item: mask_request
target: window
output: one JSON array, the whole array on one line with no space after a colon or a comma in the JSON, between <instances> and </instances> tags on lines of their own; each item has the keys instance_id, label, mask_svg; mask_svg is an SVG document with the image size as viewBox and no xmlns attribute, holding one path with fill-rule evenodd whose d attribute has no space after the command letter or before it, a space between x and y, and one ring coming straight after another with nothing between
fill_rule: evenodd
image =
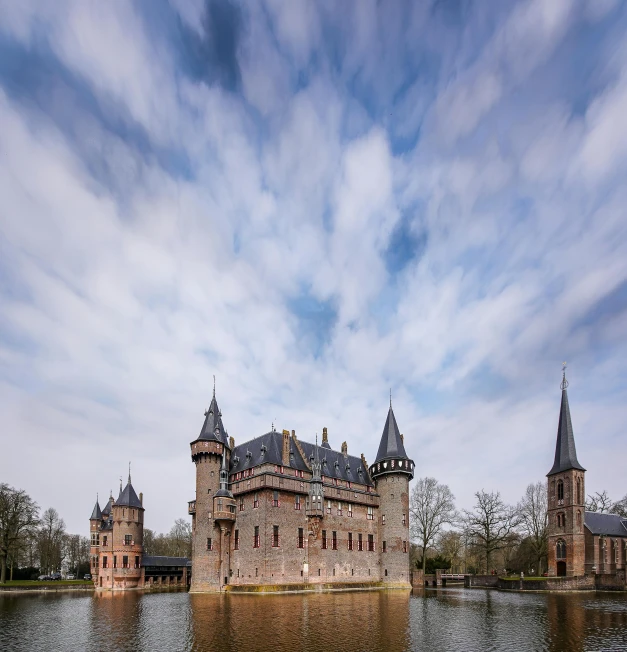
<instances>
[{"instance_id":1,"label":"window","mask_svg":"<svg viewBox=\"0 0 627 652\"><path fill-rule=\"evenodd\" d=\"M295 501L294 506L295 510L300 510L301 508L301 497L300 495L296 495L295 497Z\"/></svg>"},{"instance_id":2,"label":"window","mask_svg":"<svg viewBox=\"0 0 627 652\"><path fill-rule=\"evenodd\" d=\"M211 538L207 538L207 547L206 545L207 550L213 550L212 540Z\"/></svg>"},{"instance_id":3,"label":"window","mask_svg":"<svg viewBox=\"0 0 627 652\"><path fill-rule=\"evenodd\" d=\"M297 547L301 549L304 548L304 529L302 528L298 528L298 540Z\"/></svg>"},{"instance_id":4,"label":"window","mask_svg":"<svg viewBox=\"0 0 627 652\"><path fill-rule=\"evenodd\" d=\"M327 534L326 530L322 530L322 549L326 550L327 548Z\"/></svg>"},{"instance_id":5,"label":"window","mask_svg":"<svg viewBox=\"0 0 627 652\"><path fill-rule=\"evenodd\" d=\"M557 494L558 500L563 500L564 496L564 484L562 480L557 481Z\"/></svg>"},{"instance_id":6,"label":"window","mask_svg":"<svg viewBox=\"0 0 627 652\"><path fill-rule=\"evenodd\" d=\"M358 546L357 550L359 551L363 551L363 540L362 535L360 532L358 535Z\"/></svg>"},{"instance_id":7,"label":"window","mask_svg":"<svg viewBox=\"0 0 627 652\"><path fill-rule=\"evenodd\" d=\"M103 546L107 546L107 542L108 538L105 534L103 537Z\"/></svg>"},{"instance_id":8,"label":"window","mask_svg":"<svg viewBox=\"0 0 627 652\"><path fill-rule=\"evenodd\" d=\"M353 508L352 504L349 503L347 507L347 511L348 517L352 517L353 515Z\"/></svg>"},{"instance_id":9,"label":"window","mask_svg":"<svg viewBox=\"0 0 627 652\"><path fill-rule=\"evenodd\" d=\"M579 477L576 482L576 492L577 504L581 504L582 503L581 496L581 480Z\"/></svg>"},{"instance_id":10,"label":"window","mask_svg":"<svg viewBox=\"0 0 627 652\"><path fill-rule=\"evenodd\" d=\"M559 539L556 545L556 557L559 561L560 560L566 559L566 545L565 541Z\"/></svg>"},{"instance_id":11,"label":"window","mask_svg":"<svg viewBox=\"0 0 627 652\"><path fill-rule=\"evenodd\" d=\"M581 511L578 511L577 514L577 524L580 528L581 524Z\"/></svg>"},{"instance_id":12,"label":"window","mask_svg":"<svg viewBox=\"0 0 627 652\"><path fill-rule=\"evenodd\" d=\"M236 529L234 532L234 550L239 550L239 530Z\"/></svg>"},{"instance_id":13,"label":"window","mask_svg":"<svg viewBox=\"0 0 627 652\"><path fill-rule=\"evenodd\" d=\"M223 510L223 503L221 499L218 499L217 504L217 510L218 512L222 512Z\"/></svg>"},{"instance_id":14,"label":"window","mask_svg":"<svg viewBox=\"0 0 627 652\"><path fill-rule=\"evenodd\" d=\"M258 548L260 547L260 543L259 526L255 526L254 529L254 535L253 548Z\"/></svg>"},{"instance_id":15,"label":"window","mask_svg":"<svg viewBox=\"0 0 627 652\"><path fill-rule=\"evenodd\" d=\"M386 541L383 541L382 544L382 551L383 553L387 552Z\"/></svg>"},{"instance_id":16,"label":"window","mask_svg":"<svg viewBox=\"0 0 627 652\"><path fill-rule=\"evenodd\" d=\"M605 538L603 538L602 549L603 547L603 563L607 563L607 542Z\"/></svg>"},{"instance_id":17,"label":"window","mask_svg":"<svg viewBox=\"0 0 627 652\"><path fill-rule=\"evenodd\" d=\"M258 508L259 506L259 500L258 493L255 493L254 496L253 508Z\"/></svg>"},{"instance_id":18,"label":"window","mask_svg":"<svg viewBox=\"0 0 627 652\"><path fill-rule=\"evenodd\" d=\"M406 515L407 514L403 513L402 518L402 525L405 526L406 526Z\"/></svg>"},{"instance_id":19,"label":"window","mask_svg":"<svg viewBox=\"0 0 627 652\"><path fill-rule=\"evenodd\" d=\"M367 509L367 519L369 520L373 520L374 517L373 512L373 508L372 506L368 506Z\"/></svg>"},{"instance_id":20,"label":"window","mask_svg":"<svg viewBox=\"0 0 627 652\"><path fill-rule=\"evenodd\" d=\"M614 559L614 563L617 564L619 563L619 550L618 541L614 539L613 543Z\"/></svg>"},{"instance_id":21,"label":"window","mask_svg":"<svg viewBox=\"0 0 627 652\"><path fill-rule=\"evenodd\" d=\"M123 568L129 568L129 563L128 558L129 560L128 556L123 556Z\"/></svg>"},{"instance_id":22,"label":"window","mask_svg":"<svg viewBox=\"0 0 627 652\"><path fill-rule=\"evenodd\" d=\"M337 533L338 532L334 531L332 533L332 548L333 550L337 550Z\"/></svg>"},{"instance_id":23,"label":"window","mask_svg":"<svg viewBox=\"0 0 627 652\"><path fill-rule=\"evenodd\" d=\"M124 545L126 545L127 546L132 544L132 537L130 534L126 534L124 538Z\"/></svg>"},{"instance_id":24,"label":"window","mask_svg":"<svg viewBox=\"0 0 627 652\"><path fill-rule=\"evenodd\" d=\"M273 494L273 505L274 507L278 507L280 506L279 493L278 491L274 491Z\"/></svg>"},{"instance_id":25,"label":"window","mask_svg":"<svg viewBox=\"0 0 627 652\"><path fill-rule=\"evenodd\" d=\"M244 511L244 498L242 495L239 500L239 511Z\"/></svg>"},{"instance_id":26,"label":"window","mask_svg":"<svg viewBox=\"0 0 627 652\"><path fill-rule=\"evenodd\" d=\"M351 532L349 532L348 535L348 550L351 551L353 550L353 537Z\"/></svg>"},{"instance_id":27,"label":"window","mask_svg":"<svg viewBox=\"0 0 627 652\"><path fill-rule=\"evenodd\" d=\"M103 556L102 563L102 568L107 568L108 566L108 558L107 556Z\"/></svg>"},{"instance_id":28,"label":"window","mask_svg":"<svg viewBox=\"0 0 627 652\"><path fill-rule=\"evenodd\" d=\"M337 514L338 516L342 516L343 512L343 506L341 502L338 502L337 505Z\"/></svg>"},{"instance_id":29,"label":"window","mask_svg":"<svg viewBox=\"0 0 627 652\"><path fill-rule=\"evenodd\" d=\"M368 536L368 551L372 552L373 550L374 552L374 535L370 534Z\"/></svg>"},{"instance_id":30,"label":"window","mask_svg":"<svg viewBox=\"0 0 627 652\"><path fill-rule=\"evenodd\" d=\"M407 541L403 541L403 553L407 553Z\"/></svg>"},{"instance_id":31,"label":"window","mask_svg":"<svg viewBox=\"0 0 627 652\"><path fill-rule=\"evenodd\" d=\"M113 567L114 569L117 568L117 556L113 556Z\"/></svg>"},{"instance_id":32,"label":"window","mask_svg":"<svg viewBox=\"0 0 627 652\"><path fill-rule=\"evenodd\" d=\"M272 547L279 547L279 528L278 524L273 526Z\"/></svg>"},{"instance_id":33,"label":"window","mask_svg":"<svg viewBox=\"0 0 627 652\"><path fill-rule=\"evenodd\" d=\"M140 567L140 558L139 556L135 556L135 563L134 568L137 569Z\"/></svg>"},{"instance_id":34,"label":"window","mask_svg":"<svg viewBox=\"0 0 627 652\"><path fill-rule=\"evenodd\" d=\"M382 515L381 519L382 519L381 521L384 526L385 522L385 515Z\"/></svg>"},{"instance_id":35,"label":"window","mask_svg":"<svg viewBox=\"0 0 627 652\"><path fill-rule=\"evenodd\" d=\"M326 512L327 514L331 514L331 502L329 499L327 502L327 507Z\"/></svg>"}]
</instances>

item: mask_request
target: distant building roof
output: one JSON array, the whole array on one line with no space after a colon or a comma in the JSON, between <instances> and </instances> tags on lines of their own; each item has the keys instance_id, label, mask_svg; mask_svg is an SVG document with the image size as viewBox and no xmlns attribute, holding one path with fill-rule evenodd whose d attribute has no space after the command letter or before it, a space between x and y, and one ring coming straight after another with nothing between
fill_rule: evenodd
<instances>
[{"instance_id":1,"label":"distant building roof","mask_svg":"<svg viewBox=\"0 0 627 652\"><path fill-rule=\"evenodd\" d=\"M585 470L579 463L577 459L573 430L566 388L567 384L564 377L562 384L562 394L557 436L555 457L553 466L547 475L549 476L558 473L571 469Z\"/></svg>"},{"instance_id":2,"label":"distant building roof","mask_svg":"<svg viewBox=\"0 0 627 652\"><path fill-rule=\"evenodd\" d=\"M166 566L177 567L185 566L189 565L190 561L188 558L184 557L156 556L143 556L141 563L141 567L162 567Z\"/></svg>"},{"instance_id":3,"label":"distant building roof","mask_svg":"<svg viewBox=\"0 0 627 652\"><path fill-rule=\"evenodd\" d=\"M618 515L605 513L591 512L586 511L584 517L584 522L585 526L592 534L599 535L616 536L627 537L627 519Z\"/></svg>"}]
</instances>

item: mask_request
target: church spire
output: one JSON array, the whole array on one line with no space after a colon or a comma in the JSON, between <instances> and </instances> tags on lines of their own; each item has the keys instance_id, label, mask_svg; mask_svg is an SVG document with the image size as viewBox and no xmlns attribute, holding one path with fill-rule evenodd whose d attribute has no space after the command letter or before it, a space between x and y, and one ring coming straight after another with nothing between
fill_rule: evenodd
<instances>
[{"instance_id":1,"label":"church spire","mask_svg":"<svg viewBox=\"0 0 627 652\"><path fill-rule=\"evenodd\" d=\"M215 375L214 380L212 400L208 409L204 414L205 418L201 431L197 439L200 440L211 440L221 442L225 447L230 448L229 439L225 428L222 421L222 414L217 403L215 391Z\"/></svg>"},{"instance_id":2,"label":"church spire","mask_svg":"<svg viewBox=\"0 0 627 652\"><path fill-rule=\"evenodd\" d=\"M578 462L577 457L572 424L567 393L568 382L565 375L566 363L563 363L563 377L560 385L562 392L554 463L552 468L547 475L549 476L558 473L571 469L585 470Z\"/></svg>"}]
</instances>

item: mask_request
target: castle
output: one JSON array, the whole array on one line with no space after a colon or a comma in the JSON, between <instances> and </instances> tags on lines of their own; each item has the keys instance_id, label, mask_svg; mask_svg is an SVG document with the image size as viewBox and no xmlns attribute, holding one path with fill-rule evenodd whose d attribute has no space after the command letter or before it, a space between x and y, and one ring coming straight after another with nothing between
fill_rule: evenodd
<instances>
[{"instance_id":1,"label":"castle","mask_svg":"<svg viewBox=\"0 0 627 652\"><path fill-rule=\"evenodd\" d=\"M282 586L295 588L314 584L330 586L369 585L410 588L409 547L409 484L414 474L414 462L408 458L391 403L374 463L369 467L363 455L356 457L348 454L346 442L338 452L331 448L325 427L320 445L299 440L294 431L271 431L237 446L224 427L214 390L212 400L199 435L190 445L192 459L196 467L196 499L189 502L189 512L192 516L192 592L219 591L228 585Z\"/></svg>"},{"instance_id":2,"label":"castle","mask_svg":"<svg viewBox=\"0 0 627 652\"><path fill-rule=\"evenodd\" d=\"M561 386L562 392L554 464L547 475L548 509L548 575L552 576L597 578L596 586L625 586L625 575L627 568L627 520L618 515L585 511L585 469L578 463L567 393L568 384L564 372Z\"/></svg>"}]
</instances>

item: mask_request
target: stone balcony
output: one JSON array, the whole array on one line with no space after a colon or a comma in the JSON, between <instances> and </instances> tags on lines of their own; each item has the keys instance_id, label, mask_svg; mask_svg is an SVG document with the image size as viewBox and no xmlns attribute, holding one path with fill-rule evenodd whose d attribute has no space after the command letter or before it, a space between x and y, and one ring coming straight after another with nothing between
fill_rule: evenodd
<instances>
[{"instance_id":1,"label":"stone balcony","mask_svg":"<svg viewBox=\"0 0 627 652\"><path fill-rule=\"evenodd\" d=\"M188 502L188 515L192 515L196 513L196 500L193 500Z\"/></svg>"},{"instance_id":2,"label":"stone balcony","mask_svg":"<svg viewBox=\"0 0 627 652\"><path fill-rule=\"evenodd\" d=\"M214 497L213 502L213 518L217 521L235 522L236 518L236 503L235 499L220 496L218 497Z\"/></svg>"}]
</instances>

